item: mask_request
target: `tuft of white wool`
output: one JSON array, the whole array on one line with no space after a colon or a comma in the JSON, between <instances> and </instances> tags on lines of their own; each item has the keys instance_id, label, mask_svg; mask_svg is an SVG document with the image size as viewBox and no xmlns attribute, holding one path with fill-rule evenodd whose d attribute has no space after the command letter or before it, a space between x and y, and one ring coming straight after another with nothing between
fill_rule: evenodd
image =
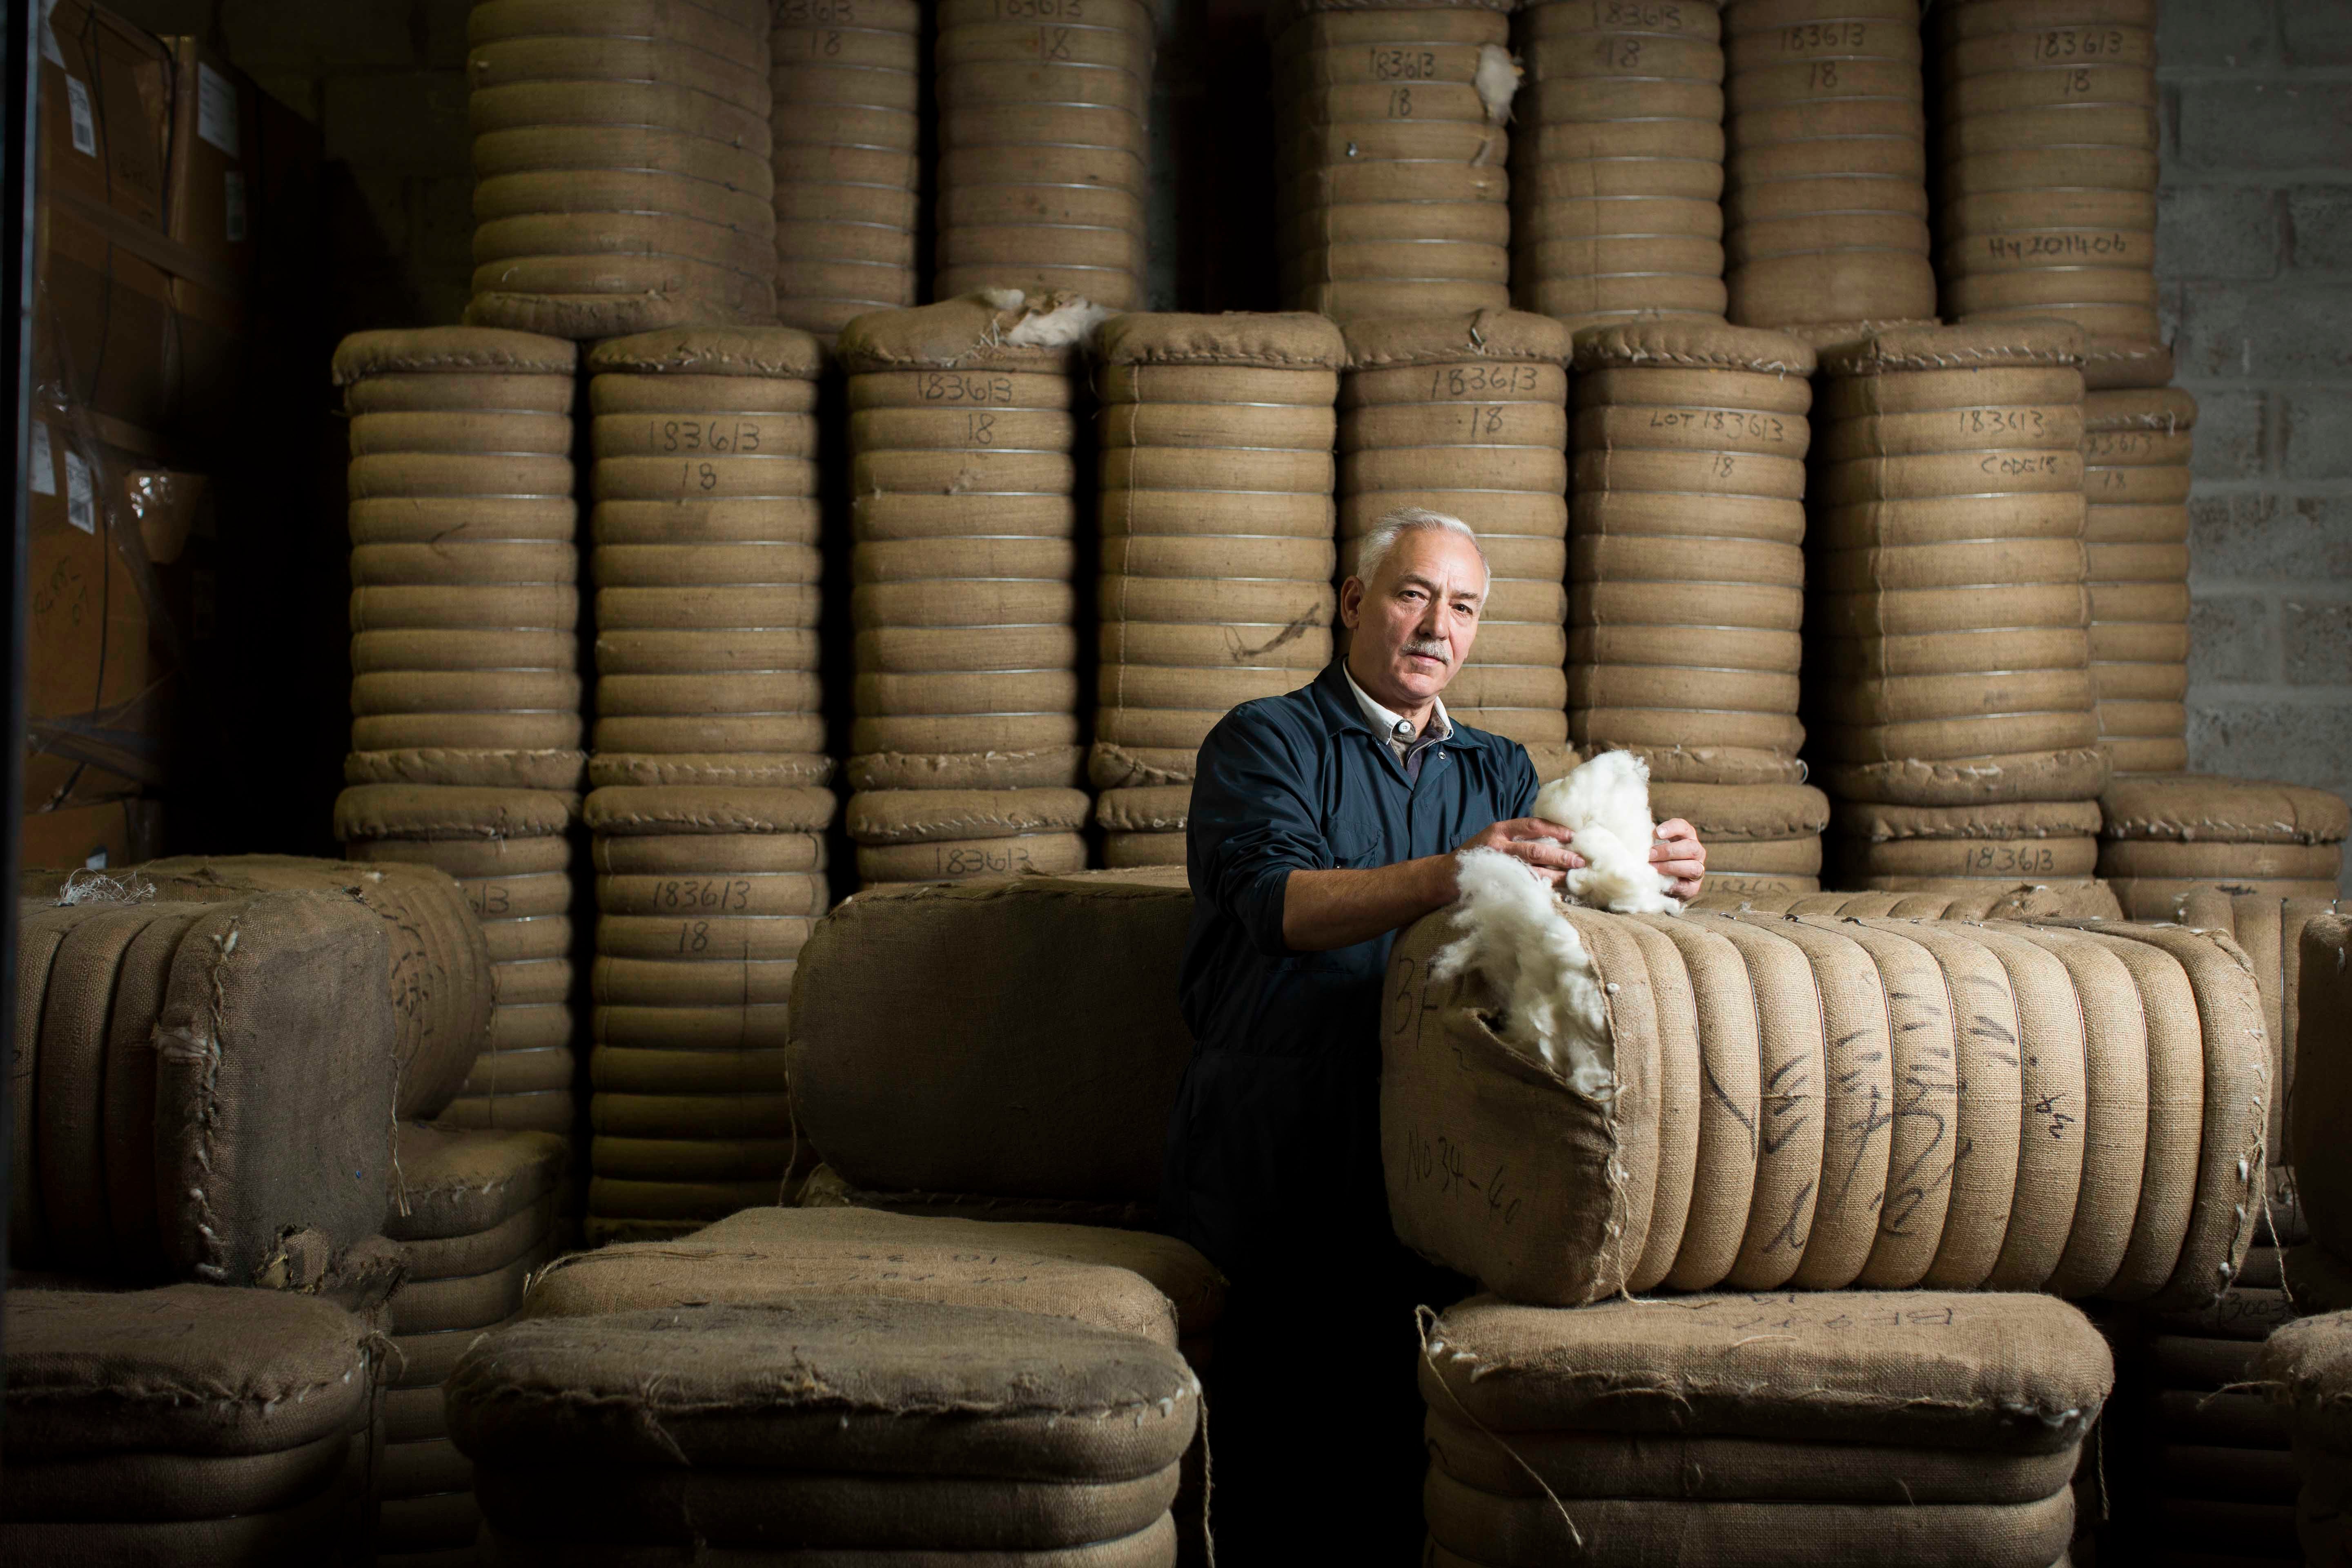
<instances>
[{"instance_id":1,"label":"tuft of white wool","mask_svg":"<svg viewBox=\"0 0 2352 1568\"><path fill-rule=\"evenodd\" d=\"M73 871L60 887L55 903L67 906L102 902L145 902L153 900L158 893L155 885L133 870L118 879L102 870L89 868Z\"/></svg>"},{"instance_id":2,"label":"tuft of white wool","mask_svg":"<svg viewBox=\"0 0 2352 1568\"><path fill-rule=\"evenodd\" d=\"M1010 345L1051 348L1070 347L1088 341L1101 322L1116 312L1108 308L1078 298L1055 310L1026 315L1005 333L1003 341Z\"/></svg>"},{"instance_id":3,"label":"tuft of white wool","mask_svg":"<svg viewBox=\"0 0 2352 1568\"><path fill-rule=\"evenodd\" d=\"M1549 886L1523 862L1499 850L1471 849L1457 857L1458 900L1449 922L1465 934L1434 954L1431 973L1441 981L1472 969L1483 974L1505 1002L1498 1037L1517 1050L1547 1065L1578 1092L1596 1099L1614 1089L1613 1052L1603 989L1590 954Z\"/></svg>"},{"instance_id":4,"label":"tuft of white wool","mask_svg":"<svg viewBox=\"0 0 2352 1568\"><path fill-rule=\"evenodd\" d=\"M1508 121L1511 106L1524 71L1507 48L1490 43L1480 47L1478 63L1474 73L1474 84L1491 122L1500 124Z\"/></svg>"},{"instance_id":5,"label":"tuft of white wool","mask_svg":"<svg viewBox=\"0 0 2352 1568\"><path fill-rule=\"evenodd\" d=\"M982 296L992 308L1000 311L1021 310L1025 301L1025 296L1022 290L1015 289L988 289L980 291Z\"/></svg>"},{"instance_id":6,"label":"tuft of white wool","mask_svg":"<svg viewBox=\"0 0 2352 1568\"><path fill-rule=\"evenodd\" d=\"M1571 830L1571 847L1588 865L1567 874L1564 891L1578 903L1621 912L1681 912L1682 903L1669 895L1673 880L1654 868L1647 856L1657 837L1648 801L1646 763L1632 752L1621 751L1601 753L1541 788L1533 815Z\"/></svg>"}]
</instances>

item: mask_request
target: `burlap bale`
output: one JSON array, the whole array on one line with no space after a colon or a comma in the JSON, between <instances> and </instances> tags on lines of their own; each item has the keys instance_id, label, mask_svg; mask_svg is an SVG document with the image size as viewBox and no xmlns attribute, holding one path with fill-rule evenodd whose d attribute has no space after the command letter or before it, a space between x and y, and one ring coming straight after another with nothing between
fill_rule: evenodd
<instances>
[{"instance_id":1,"label":"burlap bale","mask_svg":"<svg viewBox=\"0 0 2352 1568\"><path fill-rule=\"evenodd\" d=\"M465 1355L446 1385L452 1435L478 1467L485 1513L502 1529L531 1524L574 1535L579 1522L517 1518L488 1479L551 1487L565 1474L603 1477L629 1491L704 1472L719 1487L762 1478L789 1509L793 1473L1103 1483L1167 1476L1194 1434L1198 1382L1173 1351L1138 1337L1025 1312L918 1300L822 1298L758 1306L646 1310L591 1318L526 1320L486 1337ZM1142 1528L1166 1506L1165 1499L1122 1531ZM934 1545L920 1538L846 1543ZM1079 1543L1011 1541L1011 1546Z\"/></svg>"},{"instance_id":2,"label":"burlap bale","mask_svg":"<svg viewBox=\"0 0 2352 1568\"><path fill-rule=\"evenodd\" d=\"M751 1208L674 1243L606 1248L562 1260L535 1280L521 1308L524 1318L598 1316L618 1311L689 1304L754 1304L812 1296L866 1296L1014 1309L1078 1321L1172 1346L1213 1331L1222 1311L1224 1282L1198 1254L1180 1241L1142 1232L1070 1224L1021 1224L901 1215L868 1208Z\"/></svg>"},{"instance_id":3,"label":"burlap bale","mask_svg":"<svg viewBox=\"0 0 2352 1568\"><path fill-rule=\"evenodd\" d=\"M1495 1004L1476 973L1432 983L1427 966L1454 930L1442 914L1408 931L1392 955L1382 1082L1382 1138L1392 1217L1407 1243L1513 1299L1569 1305L1666 1281L1680 1289L1932 1285L2200 1303L2230 1284L2251 1235L2269 1086L2259 994L2234 945L2176 928L2000 926L1762 914L1620 917L1566 909L1607 991L1614 1093L1593 1100L1497 1037ZM1867 1112L1900 1081L1952 1110L1916 1125ZM1933 1002L1947 993L1970 998L1965 1018ZM1703 1076L1732 1115L1714 1119ZM1758 1142L1753 1130L1768 1119L1780 1135ZM1993 1040L2021 1040L2018 1057L1993 1048Z\"/></svg>"},{"instance_id":4,"label":"burlap bale","mask_svg":"<svg viewBox=\"0 0 2352 1568\"><path fill-rule=\"evenodd\" d=\"M2105 885L2094 882L2078 886L2053 886L2025 883L1959 890L1788 893L1703 890L1692 908L1734 912L1746 909L1763 912L1981 921L2040 921L2060 919L2122 920L2122 910Z\"/></svg>"},{"instance_id":5,"label":"burlap bale","mask_svg":"<svg viewBox=\"0 0 2352 1568\"><path fill-rule=\"evenodd\" d=\"M2325 791L2293 784L2194 774L2116 777L2102 794L2103 836L2113 840L2220 844L2329 845L2342 843L2352 827L2352 813L2342 798Z\"/></svg>"},{"instance_id":6,"label":"burlap bale","mask_svg":"<svg viewBox=\"0 0 2352 1568\"><path fill-rule=\"evenodd\" d=\"M1147 1228L1155 1222L1156 1205L1138 1200L1103 1200L1024 1197L912 1190L881 1191L853 1186L830 1166L820 1163L803 1184L796 1200L799 1207L866 1209L924 1218L947 1218L1003 1223L1093 1226L1118 1229ZM1144 872L1111 871L1076 873L1082 877L1136 877L1155 868L1144 868Z\"/></svg>"},{"instance_id":7,"label":"burlap bale","mask_svg":"<svg viewBox=\"0 0 2352 1568\"><path fill-rule=\"evenodd\" d=\"M375 866L281 856L180 857L145 863L135 870L166 900L226 901L269 890L315 890L350 897L383 921L391 948L391 992L394 1008L400 1117L431 1118L454 1099L488 1039L493 996L490 954L462 889L446 874L426 867Z\"/></svg>"},{"instance_id":8,"label":"burlap bale","mask_svg":"<svg viewBox=\"0 0 2352 1568\"><path fill-rule=\"evenodd\" d=\"M800 1128L827 1161L856 1187L1065 1198L1156 1200L1168 1110L1192 1046L1174 1006L1176 966L1191 916L1191 894L1181 887L1134 880L1036 877L871 891L837 907L811 933L792 997L790 1065ZM905 976L915 973L963 1005L910 1010L903 1005ZM1050 1010L1033 1005L1044 994L1055 998Z\"/></svg>"},{"instance_id":9,"label":"burlap bale","mask_svg":"<svg viewBox=\"0 0 2352 1568\"><path fill-rule=\"evenodd\" d=\"M20 1464L133 1453L224 1456L284 1454L347 1432L365 1417L370 1397L369 1331L359 1319L331 1302L299 1293L182 1284L141 1292L12 1289L7 1296L6 1366L11 1408L4 1451L12 1471ZM102 1519L109 1499L85 1499Z\"/></svg>"},{"instance_id":10,"label":"burlap bale","mask_svg":"<svg viewBox=\"0 0 2352 1568\"><path fill-rule=\"evenodd\" d=\"M404 1123L397 1135L397 1163L383 1229L387 1237L403 1242L428 1242L480 1235L531 1209L560 1185L569 1156L564 1142L544 1133L523 1131L472 1131Z\"/></svg>"},{"instance_id":11,"label":"burlap bale","mask_svg":"<svg viewBox=\"0 0 2352 1568\"><path fill-rule=\"evenodd\" d=\"M2286 1143L2293 1157L2302 1215L2315 1242L2340 1255L2352 1255L2352 1163L2345 1159L2340 1129L2352 1102L2352 1055L2344 1048L2352 1030L2352 918L2331 913L2315 915L2301 927L2297 990L2297 1046L2294 1095L2287 1107Z\"/></svg>"}]
</instances>

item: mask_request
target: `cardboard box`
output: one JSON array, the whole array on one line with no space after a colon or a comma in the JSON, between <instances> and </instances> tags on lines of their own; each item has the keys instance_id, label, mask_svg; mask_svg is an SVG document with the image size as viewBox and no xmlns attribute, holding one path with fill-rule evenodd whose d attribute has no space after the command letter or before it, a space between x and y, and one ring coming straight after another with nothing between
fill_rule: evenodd
<instances>
[{"instance_id":1,"label":"cardboard box","mask_svg":"<svg viewBox=\"0 0 2352 1568\"><path fill-rule=\"evenodd\" d=\"M57 0L42 26L41 179L45 193L71 195L162 233L165 226L174 61L162 40L85 0Z\"/></svg>"},{"instance_id":2,"label":"cardboard box","mask_svg":"<svg viewBox=\"0 0 2352 1568\"><path fill-rule=\"evenodd\" d=\"M247 78L196 38L181 37L165 40L173 55L174 79L166 207L169 235L225 279L233 279L239 292L251 271L254 250L253 201L260 186L261 95Z\"/></svg>"},{"instance_id":3,"label":"cardboard box","mask_svg":"<svg viewBox=\"0 0 2352 1568\"><path fill-rule=\"evenodd\" d=\"M152 456L135 449L152 439L118 426L100 435L97 419L81 410L39 409L33 422L27 478L30 504L25 804L27 811L55 811L159 787L165 783L176 670L154 609L164 600L163 586L125 489L133 471L154 468ZM181 519L152 508L159 543L177 559L185 550L172 538Z\"/></svg>"},{"instance_id":4,"label":"cardboard box","mask_svg":"<svg viewBox=\"0 0 2352 1568\"><path fill-rule=\"evenodd\" d=\"M20 866L26 872L41 869L57 871L60 880L73 869L131 867L159 857L162 847L161 806L151 799L127 798L103 803L29 814L21 819L19 839Z\"/></svg>"}]
</instances>

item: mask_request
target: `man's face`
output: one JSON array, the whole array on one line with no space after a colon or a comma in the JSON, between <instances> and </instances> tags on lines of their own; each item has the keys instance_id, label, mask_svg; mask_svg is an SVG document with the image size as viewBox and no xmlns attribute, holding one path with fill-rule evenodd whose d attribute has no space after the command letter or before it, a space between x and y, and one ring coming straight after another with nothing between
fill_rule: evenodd
<instances>
[{"instance_id":1,"label":"man's face","mask_svg":"<svg viewBox=\"0 0 2352 1568\"><path fill-rule=\"evenodd\" d=\"M1370 583L1350 576L1340 590L1340 617L1352 633L1347 668L1369 694L1393 710L1416 707L1440 694L1470 653L1487 586L1487 571L1473 541L1449 529L1414 529L1400 537Z\"/></svg>"}]
</instances>

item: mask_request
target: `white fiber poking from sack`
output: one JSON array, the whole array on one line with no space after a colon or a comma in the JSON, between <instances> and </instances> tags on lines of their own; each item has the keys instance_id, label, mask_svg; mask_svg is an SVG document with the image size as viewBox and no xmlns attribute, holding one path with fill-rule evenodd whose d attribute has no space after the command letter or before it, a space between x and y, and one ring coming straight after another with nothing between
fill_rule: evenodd
<instances>
[{"instance_id":1,"label":"white fiber poking from sack","mask_svg":"<svg viewBox=\"0 0 2352 1568\"><path fill-rule=\"evenodd\" d=\"M1115 312L1108 308L1076 297L1056 295L1028 298L1024 308L1031 311L1007 331L1003 340L1008 345L1049 348L1069 347L1087 341L1098 325ZM1057 306L1051 305L1055 298L1065 301Z\"/></svg>"},{"instance_id":2,"label":"white fiber poking from sack","mask_svg":"<svg viewBox=\"0 0 2352 1568\"><path fill-rule=\"evenodd\" d=\"M1647 857L1657 835L1648 803L1646 762L1633 753L1621 751L1602 753L1540 789L1533 815L1571 830L1571 849L1588 862L1585 868L1567 873L1565 893L1579 903L1622 913L1681 912L1681 902L1668 895L1674 881L1654 867Z\"/></svg>"},{"instance_id":3,"label":"white fiber poking from sack","mask_svg":"<svg viewBox=\"0 0 2352 1568\"><path fill-rule=\"evenodd\" d=\"M1506 1002L1499 1037L1507 1044L1549 1066L1580 1093L1597 1098L1613 1088L1613 1052L1601 986L1589 953L1549 887L1522 862L1500 850L1471 849L1458 856L1459 899L1450 922L1466 934L1438 952L1432 962L1432 976L1447 980L1469 969L1483 973Z\"/></svg>"},{"instance_id":4,"label":"white fiber poking from sack","mask_svg":"<svg viewBox=\"0 0 2352 1568\"><path fill-rule=\"evenodd\" d=\"M1522 68L1507 48L1488 43L1480 47L1478 63L1474 73L1474 84L1491 122L1501 124L1508 120L1512 102L1520 82Z\"/></svg>"}]
</instances>

